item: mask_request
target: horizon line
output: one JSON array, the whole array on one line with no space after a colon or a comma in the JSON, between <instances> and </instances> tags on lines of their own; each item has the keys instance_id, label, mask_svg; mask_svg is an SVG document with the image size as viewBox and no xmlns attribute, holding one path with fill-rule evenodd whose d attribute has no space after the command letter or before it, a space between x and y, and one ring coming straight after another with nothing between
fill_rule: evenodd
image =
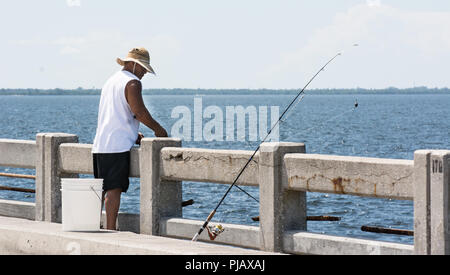
<instances>
[{"instance_id":1,"label":"horizon line","mask_svg":"<svg viewBox=\"0 0 450 275\"><path fill-rule=\"evenodd\" d=\"M233 91L246 90L252 91L271 90L289 91L294 90L298 90L301 88L146 88L141 91L152 90L213 90L220 91L229 90ZM362 87L346 88L312 88L307 90L370 90L408 90L415 89L438 90L446 90L450 89L449 87L439 87L417 86L405 88L400 88L392 86L391 87L381 88L366 88ZM4 91L7 90L11 91L18 90L31 90L36 91L43 90L41 91L57 90L70 91L97 90L101 90L102 88L93 87L91 88L85 88L81 87L75 88L60 88L54 87L56 88L0 88L0 91Z\"/></svg>"}]
</instances>

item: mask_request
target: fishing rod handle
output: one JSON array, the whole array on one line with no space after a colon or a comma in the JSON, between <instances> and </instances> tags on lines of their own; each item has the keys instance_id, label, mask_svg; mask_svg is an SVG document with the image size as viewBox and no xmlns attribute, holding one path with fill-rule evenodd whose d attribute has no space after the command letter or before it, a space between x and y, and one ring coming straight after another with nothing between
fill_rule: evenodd
<instances>
[{"instance_id":1,"label":"fishing rod handle","mask_svg":"<svg viewBox=\"0 0 450 275\"><path fill-rule=\"evenodd\" d=\"M216 210L213 210L209 215L204 223L200 229L194 236L192 239L193 242L197 241L198 238L203 231L207 226L211 219L212 219L216 212Z\"/></svg>"},{"instance_id":2,"label":"fishing rod handle","mask_svg":"<svg viewBox=\"0 0 450 275\"><path fill-rule=\"evenodd\" d=\"M210 216L208 216L206 221L209 223L210 220L212 219L216 212L216 210L214 210L208 215Z\"/></svg>"}]
</instances>

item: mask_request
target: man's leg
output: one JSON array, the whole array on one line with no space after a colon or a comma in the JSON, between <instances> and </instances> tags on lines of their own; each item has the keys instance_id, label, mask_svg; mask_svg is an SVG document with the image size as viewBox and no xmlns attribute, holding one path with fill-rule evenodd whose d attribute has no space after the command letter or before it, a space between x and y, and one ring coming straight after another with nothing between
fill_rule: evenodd
<instances>
[{"instance_id":1,"label":"man's leg","mask_svg":"<svg viewBox=\"0 0 450 275\"><path fill-rule=\"evenodd\" d=\"M120 202L122 190L121 188L117 188L115 189L107 190L105 198L106 221L106 229L111 230L116 230L116 221L118 214L118 213L120 206Z\"/></svg>"}]
</instances>

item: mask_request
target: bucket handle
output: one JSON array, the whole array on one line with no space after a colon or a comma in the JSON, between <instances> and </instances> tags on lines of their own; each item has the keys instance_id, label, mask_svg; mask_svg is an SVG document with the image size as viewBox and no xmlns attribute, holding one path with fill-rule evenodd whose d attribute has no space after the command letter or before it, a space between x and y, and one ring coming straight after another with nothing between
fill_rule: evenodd
<instances>
[{"instance_id":1,"label":"bucket handle","mask_svg":"<svg viewBox=\"0 0 450 275\"><path fill-rule=\"evenodd\" d=\"M90 188L92 191L93 191L100 201L101 203L102 201L102 200L98 195L97 193L91 185Z\"/></svg>"}]
</instances>

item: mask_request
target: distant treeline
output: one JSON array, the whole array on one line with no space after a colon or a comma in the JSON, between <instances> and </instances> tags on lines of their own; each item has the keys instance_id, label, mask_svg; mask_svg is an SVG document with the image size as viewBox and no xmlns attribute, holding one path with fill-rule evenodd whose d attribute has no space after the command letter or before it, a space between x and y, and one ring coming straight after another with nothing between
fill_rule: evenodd
<instances>
[{"instance_id":1,"label":"distant treeline","mask_svg":"<svg viewBox=\"0 0 450 275\"><path fill-rule=\"evenodd\" d=\"M174 88L176 89L145 89L143 92L144 95L213 95L236 94L294 94L300 91L296 89L180 89ZM414 93L437 94L450 93L450 88L438 88L418 87L402 89L391 87L384 89L367 89L363 88L343 89L315 89L307 90L308 94L401 94ZM61 89L57 88L53 89L30 89L0 89L0 95L100 95L101 91L100 89L85 89L81 88L73 89Z\"/></svg>"}]
</instances>

